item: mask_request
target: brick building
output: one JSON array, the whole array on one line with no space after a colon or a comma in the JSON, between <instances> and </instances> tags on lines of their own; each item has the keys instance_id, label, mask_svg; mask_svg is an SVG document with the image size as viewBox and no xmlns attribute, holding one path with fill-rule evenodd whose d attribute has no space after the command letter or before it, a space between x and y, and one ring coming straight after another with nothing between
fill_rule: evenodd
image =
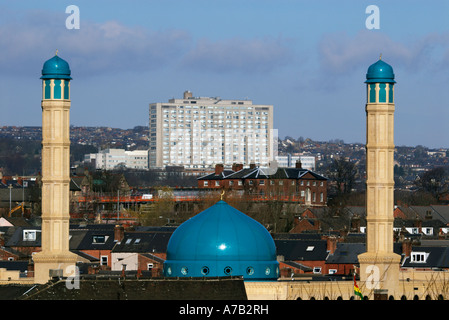
<instances>
[{"instance_id":1,"label":"brick building","mask_svg":"<svg viewBox=\"0 0 449 320\"><path fill-rule=\"evenodd\" d=\"M251 165L246 169L241 165L233 165L231 169L225 169L223 165L217 164L213 173L198 178L198 187L201 189L212 189L239 190L253 196L263 197L269 200L287 200L296 201L308 205L326 206L327 200L327 178L309 170L301 167L301 163L298 161L295 168L270 168Z\"/></svg>"}]
</instances>

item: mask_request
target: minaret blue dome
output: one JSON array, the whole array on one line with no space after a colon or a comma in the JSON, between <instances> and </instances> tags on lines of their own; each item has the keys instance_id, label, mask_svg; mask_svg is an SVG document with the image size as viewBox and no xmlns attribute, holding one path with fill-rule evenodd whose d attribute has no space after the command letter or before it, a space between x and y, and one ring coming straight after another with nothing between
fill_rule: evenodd
<instances>
[{"instance_id":1,"label":"minaret blue dome","mask_svg":"<svg viewBox=\"0 0 449 320\"><path fill-rule=\"evenodd\" d=\"M71 80L71 71L68 63L57 55L54 56L54 57L46 61L43 66L41 79L60 79Z\"/></svg>"},{"instance_id":2,"label":"minaret blue dome","mask_svg":"<svg viewBox=\"0 0 449 320\"><path fill-rule=\"evenodd\" d=\"M265 227L255 220L229 205L222 200L188 220L179 226L172 235L168 243L166 260L164 264L164 276L169 277L206 277L233 276L241 276L246 280L276 280L279 275L279 264L276 259L276 248L272 237Z\"/></svg>"},{"instance_id":3,"label":"minaret blue dome","mask_svg":"<svg viewBox=\"0 0 449 320\"><path fill-rule=\"evenodd\" d=\"M372 64L368 69L366 76L366 83L395 83L395 79L394 81L395 76L393 70L393 68L387 63L380 59L376 62L376 63Z\"/></svg>"}]
</instances>

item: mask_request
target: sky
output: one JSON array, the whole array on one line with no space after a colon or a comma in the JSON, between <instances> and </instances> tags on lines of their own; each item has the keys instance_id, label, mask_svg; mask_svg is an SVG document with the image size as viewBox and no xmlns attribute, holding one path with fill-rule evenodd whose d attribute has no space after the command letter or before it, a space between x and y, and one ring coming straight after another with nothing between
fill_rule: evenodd
<instances>
[{"instance_id":1,"label":"sky","mask_svg":"<svg viewBox=\"0 0 449 320\"><path fill-rule=\"evenodd\" d=\"M138 126L148 126L148 109L150 103L167 101L172 98L182 98L183 92L189 90L196 96L251 100L256 104L274 105L274 126L280 137L305 138L321 141L339 139L349 143L365 143L366 70L381 57L393 67L397 82L395 88L395 146L425 146L431 148L449 148L449 0L424 1L336 0L227 0L84 0L80 1L48 0L1 0L0 8L0 126L41 126L41 77L42 64L56 53L69 63L72 72L70 121L73 126L100 126L126 129ZM72 5L78 8L79 16L67 8ZM366 9L371 5L377 6L377 13Z\"/></svg>"}]
</instances>

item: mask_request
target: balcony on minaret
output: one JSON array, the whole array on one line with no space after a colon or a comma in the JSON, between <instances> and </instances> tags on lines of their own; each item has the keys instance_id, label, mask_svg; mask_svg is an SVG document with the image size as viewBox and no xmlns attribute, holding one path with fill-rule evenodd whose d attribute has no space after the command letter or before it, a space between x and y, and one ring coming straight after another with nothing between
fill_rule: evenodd
<instances>
[{"instance_id":1,"label":"balcony on minaret","mask_svg":"<svg viewBox=\"0 0 449 320\"><path fill-rule=\"evenodd\" d=\"M43 80L43 99L46 100L50 99L53 100L70 100L70 81L62 79L50 79L48 80Z\"/></svg>"},{"instance_id":2,"label":"balcony on minaret","mask_svg":"<svg viewBox=\"0 0 449 320\"><path fill-rule=\"evenodd\" d=\"M391 83L369 83L367 86L367 99L368 103L394 103L394 85Z\"/></svg>"}]
</instances>

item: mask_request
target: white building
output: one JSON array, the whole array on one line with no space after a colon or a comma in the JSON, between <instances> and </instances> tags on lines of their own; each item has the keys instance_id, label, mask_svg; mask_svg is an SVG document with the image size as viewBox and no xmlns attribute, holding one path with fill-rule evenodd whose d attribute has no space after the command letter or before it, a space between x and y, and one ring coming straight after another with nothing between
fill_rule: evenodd
<instances>
[{"instance_id":1,"label":"white building","mask_svg":"<svg viewBox=\"0 0 449 320\"><path fill-rule=\"evenodd\" d=\"M150 142L149 161L150 168L162 168L168 165L178 166L182 165L186 168L206 168L213 167L218 163L231 167L233 163L267 165L273 160L277 150L277 130L273 130L273 105L255 105L249 100L224 100L217 97L193 97L190 91L185 91L183 99L171 99L166 103L152 103L149 107Z\"/></svg>"},{"instance_id":2,"label":"white building","mask_svg":"<svg viewBox=\"0 0 449 320\"><path fill-rule=\"evenodd\" d=\"M289 154L288 155L282 156L276 156L276 160L279 167L295 167L297 161L301 161L301 166L302 168L310 170L310 171L314 171L316 166L316 158L313 156L293 156Z\"/></svg>"},{"instance_id":3,"label":"white building","mask_svg":"<svg viewBox=\"0 0 449 320\"><path fill-rule=\"evenodd\" d=\"M148 169L148 150L142 150L126 151L123 149L106 149L96 153L86 154L84 157L84 162L95 162L95 169L101 169L110 170L120 168L143 169Z\"/></svg>"}]
</instances>

